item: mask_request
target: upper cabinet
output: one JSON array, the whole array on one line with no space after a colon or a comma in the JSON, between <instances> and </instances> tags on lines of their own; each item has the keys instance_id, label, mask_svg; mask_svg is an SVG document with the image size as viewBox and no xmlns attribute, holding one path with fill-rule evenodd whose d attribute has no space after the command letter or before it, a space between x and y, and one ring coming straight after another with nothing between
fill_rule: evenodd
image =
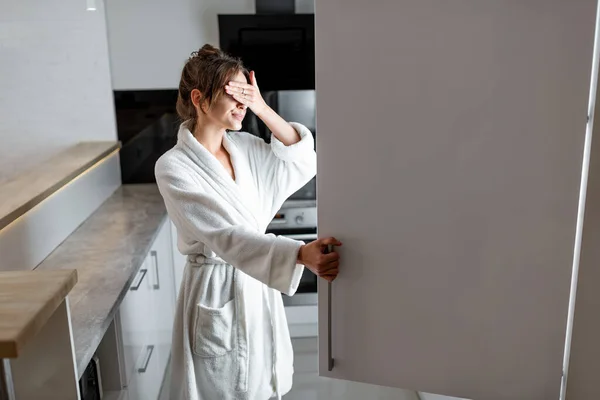
<instances>
[{"instance_id":1,"label":"upper cabinet","mask_svg":"<svg viewBox=\"0 0 600 400\"><path fill-rule=\"evenodd\" d=\"M480 400L544 400L558 398L560 391L589 98L597 1L530 0L526 1L469 0L448 2L444 0L358 1L332 0L316 2L316 38L318 185L319 237L335 236L343 242L341 273L330 289L324 280L319 289L320 375Z\"/></svg>"}]
</instances>

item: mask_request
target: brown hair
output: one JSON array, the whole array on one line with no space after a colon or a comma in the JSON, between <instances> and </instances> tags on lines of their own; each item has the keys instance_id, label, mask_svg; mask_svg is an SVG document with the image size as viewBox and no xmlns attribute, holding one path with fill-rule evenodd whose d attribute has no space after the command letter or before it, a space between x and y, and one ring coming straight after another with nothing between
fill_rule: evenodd
<instances>
[{"instance_id":1,"label":"brown hair","mask_svg":"<svg viewBox=\"0 0 600 400\"><path fill-rule=\"evenodd\" d=\"M202 96L200 102L201 105L207 100L209 109L214 102L224 93L224 87L229 80L236 74L242 71L248 80L250 75L240 59L231 56L217 48L209 44L205 44L200 50L193 52L187 61L183 69L179 85L176 109L179 117L184 121L192 120L188 128L193 131L195 127L197 118L197 112L191 99L191 93L193 89L198 89Z\"/></svg>"}]
</instances>

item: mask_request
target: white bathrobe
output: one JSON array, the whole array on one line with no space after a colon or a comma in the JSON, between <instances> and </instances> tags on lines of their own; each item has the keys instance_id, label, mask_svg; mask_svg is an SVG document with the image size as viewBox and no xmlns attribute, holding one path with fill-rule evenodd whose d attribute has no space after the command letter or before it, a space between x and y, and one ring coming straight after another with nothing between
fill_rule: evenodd
<instances>
[{"instance_id":1,"label":"white bathrobe","mask_svg":"<svg viewBox=\"0 0 600 400\"><path fill-rule=\"evenodd\" d=\"M177 304L173 335L171 400L264 400L274 397L279 398L292 388L293 354L281 293L294 295L305 267L296 263L299 248L304 243L284 237L265 233L266 227L287 198L316 175L316 158L312 133L301 124L291 123L302 138L298 143L286 146L273 135L270 146L259 138L245 132L227 132L222 142L230 155L236 177L234 181L219 161L198 142L183 123L180 128L177 145L161 157L156 165L156 179L170 217L177 228L179 249L188 259Z\"/></svg>"}]
</instances>

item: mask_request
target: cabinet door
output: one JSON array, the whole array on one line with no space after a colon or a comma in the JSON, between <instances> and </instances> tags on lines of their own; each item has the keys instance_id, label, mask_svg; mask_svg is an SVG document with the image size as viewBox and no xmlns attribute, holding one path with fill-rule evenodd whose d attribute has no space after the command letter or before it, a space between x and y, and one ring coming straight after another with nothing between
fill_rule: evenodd
<instances>
[{"instance_id":1,"label":"cabinet door","mask_svg":"<svg viewBox=\"0 0 600 400\"><path fill-rule=\"evenodd\" d=\"M134 375L127 390L129 398L129 400L157 400L159 396L161 386L164 374L164 369L159 364L159 360L156 346L148 344L145 347L142 355L136 364Z\"/></svg>"},{"instance_id":2,"label":"cabinet door","mask_svg":"<svg viewBox=\"0 0 600 400\"><path fill-rule=\"evenodd\" d=\"M152 265L152 310L155 314L156 321L155 332L156 333L155 348L158 369L164 373L170 355L175 302L175 294L171 236L170 231L170 224L168 220L163 225L158 234L151 248L150 257Z\"/></svg>"},{"instance_id":3,"label":"cabinet door","mask_svg":"<svg viewBox=\"0 0 600 400\"><path fill-rule=\"evenodd\" d=\"M119 310L122 334L124 359L125 376L124 380L127 385L130 382L134 373L136 366L143 354L144 349L147 344L154 341L156 324L155 315L149 305L152 303L152 288L151 273L152 263L149 255L144 261L138 272L134 278Z\"/></svg>"},{"instance_id":4,"label":"cabinet door","mask_svg":"<svg viewBox=\"0 0 600 400\"><path fill-rule=\"evenodd\" d=\"M543 400L559 398L572 268L593 51L596 0L533 0L519 1L477 0L400 0L396 1L316 0L317 149L318 155L318 236L336 236L343 242L341 276L332 284L331 303L327 283L321 279L319 290L320 375L478 400ZM329 349L335 362L329 372Z\"/></svg>"}]
</instances>

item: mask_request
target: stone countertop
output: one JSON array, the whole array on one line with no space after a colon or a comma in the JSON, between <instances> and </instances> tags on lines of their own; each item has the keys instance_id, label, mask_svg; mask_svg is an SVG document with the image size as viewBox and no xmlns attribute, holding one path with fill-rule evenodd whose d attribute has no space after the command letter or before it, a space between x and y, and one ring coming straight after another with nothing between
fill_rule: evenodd
<instances>
[{"instance_id":1,"label":"stone countertop","mask_svg":"<svg viewBox=\"0 0 600 400\"><path fill-rule=\"evenodd\" d=\"M49 270L76 269L78 273L78 282L69 295L78 377L82 375L87 365L93 356L136 274L143 262L159 230L167 217L166 209L156 185L152 184L142 185L123 185L92 215L39 265L35 270Z\"/></svg>"}]
</instances>

